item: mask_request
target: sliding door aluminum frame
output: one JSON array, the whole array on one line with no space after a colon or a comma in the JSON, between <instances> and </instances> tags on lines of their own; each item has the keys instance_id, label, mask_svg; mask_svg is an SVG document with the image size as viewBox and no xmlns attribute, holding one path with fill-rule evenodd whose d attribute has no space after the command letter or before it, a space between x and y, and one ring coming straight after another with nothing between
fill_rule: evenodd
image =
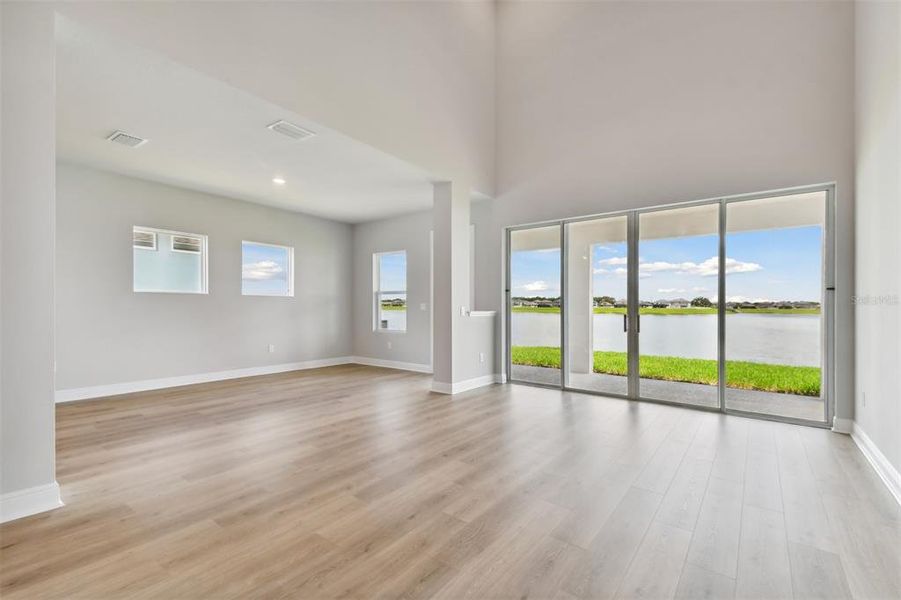
<instances>
[{"instance_id":1,"label":"sliding door aluminum frame","mask_svg":"<svg viewBox=\"0 0 901 600\"><path fill-rule=\"evenodd\" d=\"M835 242L834 238L835 212L835 183L825 183L693 201L666 204L647 208L616 211L573 218L539 222L506 228L505 286L506 306L505 333L505 356L507 381L522 384L594 395L685 407L710 412L716 412L759 419L828 428L832 423L834 412L834 373ZM824 422L730 409L726 406L725 325L725 296L726 222L728 205L732 203L806 193L826 192L823 275L823 296L821 300L821 313L825 330L822 351L821 387L824 406ZM639 328L638 269L639 219L640 214L712 204L719 204L718 235L718 333L717 346L719 407L708 407L640 396L639 384ZM568 323L566 312L567 248L566 224L612 217L627 216L627 316L628 393L624 395L568 387L566 369L566 331ZM515 231L554 226L560 227L561 253L560 295L561 339L561 362L560 385L515 380L512 376L511 316L512 312L511 277L511 233Z\"/></svg>"},{"instance_id":2,"label":"sliding door aluminum frame","mask_svg":"<svg viewBox=\"0 0 901 600\"><path fill-rule=\"evenodd\" d=\"M566 274L565 263L567 255L565 248L566 238L564 222L560 220L505 228L505 280L504 284L505 296L505 365L506 381L514 383L554 389L568 389L564 380L566 361L566 337L565 333L566 313L564 304L565 294L564 289ZM556 384L529 381L514 379L512 372L512 283L511 278L512 232L532 229L554 227L559 227L560 261L560 273L559 277L560 295L560 325L561 329L560 338L561 349L560 383Z\"/></svg>"}]
</instances>

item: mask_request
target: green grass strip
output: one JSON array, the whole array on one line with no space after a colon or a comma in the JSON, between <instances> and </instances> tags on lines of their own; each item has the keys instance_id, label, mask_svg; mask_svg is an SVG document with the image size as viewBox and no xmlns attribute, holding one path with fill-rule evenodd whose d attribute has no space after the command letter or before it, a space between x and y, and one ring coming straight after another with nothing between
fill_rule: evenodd
<instances>
[{"instance_id":1,"label":"green grass strip","mask_svg":"<svg viewBox=\"0 0 901 600\"><path fill-rule=\"evenodd\" d=\"M727 387L819 397L820 393L820 369L816 367L795 366L741 361L726 361ZM639 373L642 378L713 385L717 383L717 362L713 360L660 356L641 355L639 365ZM560 349L546 346L514 346L512 350L512 364L553 368L560 368ZM593 372L623 376L627 374L627 355L623 352L595 351Z\"/></svg>"},{"instance_id":2,"label":"green grass strip","mask_svg":"<svg viewBox=\"0 0 901 600\"><path fill-rule=\"evenodd\" d=\"M716 308L660 308L646 307L639 310L640 314L645 315L713 315L717 314ZM809 314L819 314L820 310L816 308L793 308L789 309L767 308L759 309L726 309L728 314L763 314L786 315ZM524 307L520 306L511 308L513 313L540 313L559 314L559 307ZM607 307L595 307L593 310L594 314L625 314L625 308Z\"/></svg>"}]
</instances>

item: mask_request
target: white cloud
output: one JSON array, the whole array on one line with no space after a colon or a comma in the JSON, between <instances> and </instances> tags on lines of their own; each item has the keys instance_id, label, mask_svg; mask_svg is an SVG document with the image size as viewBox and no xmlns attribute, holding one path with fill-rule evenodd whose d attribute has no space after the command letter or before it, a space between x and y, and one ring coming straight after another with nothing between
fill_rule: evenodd
<instances>
[{"instance_id":1,"label":"white cloud","mask_svg":"<svg viewBox=\"0 0 901 600\"><path fill-rule=\"evenodd\" d=\"M609 246L601 245L602 246L597 246L598 249L605 252L609 252L613 253L618 251L614 248Z\"/></svg>"},{"instance_id":2,"label":"white cloud","mask_svg":"<svg viewBox=\"0 0 901 600\"><path fill-rule=\"evenodd\" d=\"M547 291L549 288L548 284L545 281L540 280L528 283L521 286L524 290L532 292Z\"/></svg>"},{"instance_id":3,"label":"white cloud","mask_svg":"<svg viewBox=\"0 0 901 600\"><path fill-rule=\"evenodd\" d=\"M281 278L284 269L276 262L271 260L262 260L257 262L242 265L242 278L248 280L267 280Z\"/></svg>"},{"instance_id":4,"label":"white cloud","mask_svg":"<svg viewBox=\"0 0 901 600\"><path fill-rule=\"evenodd\" d=\"M646 261L640 257L639 262L639 269L640 277L645 278L649 277L654 273L671 273L707 277L717 276L718 270L718 257L712 257L699 263L688 261L677 263L662 261ZM726 274L745 273L760 271L764 268L759 263L740 261L736 259L727 257L725 260ZM605 268L610 266L627 265L627 257L613 257L598 261L599 267L592 271L596 274L613 273L617 275L623 275L627 272L625 267L620 267L612 270ZM696 287L693 291L708 291L706 287Z\"/></svg>"},{"instance_id":5,"label":"white cloud","mask_svg":"<svg viewBox=\"0 0 901 600\"><path fill-rule=\"evenodd\" d=\"M753 298L740 295L734 296L728 296L726 299L727 302L735 302L739 303L746 302L752 303L757 302L769 302L770 300L766 298L761 297Z\"/></svg>"},{"instance_id":6,"label":"white cloud","mask_svg":"<svg viewBox=\"0 0 901 600\"><path fill-rule=\"evenodd\" d=\"M709 291L709 288L702 286L694 286L696 287L692 287L692 291L697 292L702 292Z\"/></svg>"},{"instance_id":7,"label":"white cloud","mask_svg":"<svg viewBox=\"0 0 901 600\"><path fill-rule=\"evenodd\" d=\"M660 288L659 290L658 288L658 293L683 293L687 290L679 288Z\"/></svg>"}]
</instances>

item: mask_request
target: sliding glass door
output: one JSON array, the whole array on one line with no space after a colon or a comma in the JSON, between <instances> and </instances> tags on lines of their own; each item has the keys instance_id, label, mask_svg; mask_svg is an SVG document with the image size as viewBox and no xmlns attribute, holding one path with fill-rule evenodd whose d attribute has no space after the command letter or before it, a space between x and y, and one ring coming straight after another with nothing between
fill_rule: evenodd
<instances>
[{"instance_id":1,"label":"sliding glass door","mask_svg":"<svg viewBox=\"0 0 901 600\"><path fill-rule=\"evenodd\" d=\"M566 312L566 363L565 381L566 387L625 396L629 394L628 374L628 238L629 216L621 215L566 223L566 282L564 295Z\"/></svg>"},{"instance_id":2,"label":"sliding glass door","mask_svg":"<svg viewBox=\"0 0 901 600\"><path fill-rule=\"evenodd\" d=\"M646 212L639 215L639 253L638 272L639 304L639 397L715 408L719 407L717 291L719 232L719 204L704 204L696 206Z\"/></svg>"},{"instance_id":3,"label":"sliding glass door","mask_svg":"<svg viewBox=\"0 0 901 600\"><path fill-rule=\"evenodd\" d=\"M529 383L558 386L562 384L561 369L561 281L562 277L561 256L561 224L547 226L510 230L508 240L509 255L508 272L508 351L509 362L508 375L511 380Z\"/></svg>"},{"instance_id":4,"label":"sliding glass door","mask_svg":"<svg viewBox=\"0 0 901 600\"><path fill-rule=\"evenodd\" d=\"M725 408L732 410L805 420L822 420L826 418L826 287L827 262L826 242L827 220L827 191L805 193L726 203L725 263Z\"/></svg>"},{"instance_id":5,"label":"sliding glass door","mask_svg":"<svg viewBox=\"0 0 901 600\"><path fill-rule=\"evenodd\" d=\"M636 399L689 405L708 409L796 421L827 423L830 415L832 352L832 186L817 186L784 193L759 194L639 210L508 230L508 375L511 380Z\"/></svg>"}]
</instances>

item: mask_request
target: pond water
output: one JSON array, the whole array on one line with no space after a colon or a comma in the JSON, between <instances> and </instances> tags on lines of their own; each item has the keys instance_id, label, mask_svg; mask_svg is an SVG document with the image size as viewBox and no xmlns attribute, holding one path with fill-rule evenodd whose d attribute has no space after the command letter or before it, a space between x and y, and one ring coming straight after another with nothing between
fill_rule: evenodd
<instances>
[{"instance_id":1,"label":"pond water","mask_svg":"<svg viewBox=\"0 0 901 600\"><path fill-rule=\"evenodd\" d=\"M803 366L820 366L821 315L740 314L726 314L726 359ZM712 359L717 358L717 316L712 314L702 315L641 315L640 354ZM536 313L512 313L511 344L527 346L559 346L560 314ZM623 316L616 314L594 314L593 319L593 345L595 350L626 351L626 335L623 331Z\"/></svg>"}]
</instances>

